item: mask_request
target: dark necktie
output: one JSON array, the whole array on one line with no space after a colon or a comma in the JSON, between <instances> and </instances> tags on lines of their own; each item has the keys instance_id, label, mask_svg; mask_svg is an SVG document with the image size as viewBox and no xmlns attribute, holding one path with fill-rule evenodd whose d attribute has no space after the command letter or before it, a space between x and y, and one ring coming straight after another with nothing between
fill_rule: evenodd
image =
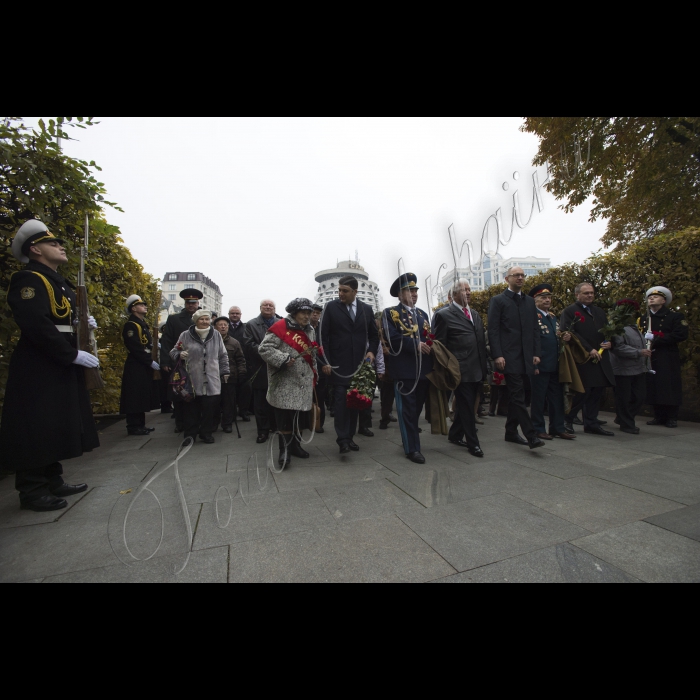
<instances>
[{"instance_id":1,"label":"dark necktie","mask_svg":"<svg viewBox=\"0 0 700 700\"><path fill-rule=\"evenodd\" d=\"M356 320L356 314L354 310L354 306L352 305L351 304L348 308L351 318L353 322Z\"/></svg>"}]
</instances>

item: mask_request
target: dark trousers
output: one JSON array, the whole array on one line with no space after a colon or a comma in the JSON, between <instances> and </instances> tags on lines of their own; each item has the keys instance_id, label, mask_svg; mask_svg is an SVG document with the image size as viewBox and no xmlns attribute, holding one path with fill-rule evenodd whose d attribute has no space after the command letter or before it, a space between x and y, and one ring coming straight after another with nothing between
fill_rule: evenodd
<instances>
[{"instance_id":1,"label":"dark trousers","mask_svg":"<svg viewBox=\"0 0 700 700\"><path fill-rule=\"evenodd\" d=\"M616 376L615 399L615 403L618 420L621 428L634 430L636 426L635 418L644 403L646 392L646 373L634 376Z\"/></svg>"},{"instance_id":2,"label":"dark trousers","mask_svg":"<svg viewBox=\"0 0 700 700\"><path fill-rule=\"evenodd\" d=\"M653 408L656 420L662 423L677 422L680 408L679 406L673 406L655 405Z\"/></svg>"},{"instance_id":3,"label":"dark trousers","mask_svg":"<svg viewBox=\"0 0 700 700\"><path fill-rule=\"evenodd\" d=\"M342 386L334 385L334 410L335 416L334 420L337 437L337 443L340 445L352 441L356 433L358 423L359 413L357 410L353 410L347 407L347 394L351 386Z\"/></svg>"},{"instance_id":4,"label":"dark trousers","mask_svg":"<svg viewBox=\"0 0 700 700\"><path fill-rule=\"evenodd\" d=\"M506 424L506 435L509 437L518 437L518 427L520 427L526 439L531 439L537 436L527 407L526 396L526 385L527 375L511 374L506 374L506 380L509 391L509 407L508 416Z\"/></svg>"},{"instance_id":5,"label":"dark trousers","mask_svg":"<svg viewBox=\"0 0 700 700\"><path fill-rule=\"evenodd\" d=\"M131 414L127 414L127 429L138 429L146 427L146 413L133 413Z\"/></svg>"},{"instance_id":6,"label":"dark trousers","mask_svg":"<svg viewBox=\"0 0 700 700\"><path fill-rule=\"evenodd\" d=\"M423 411L428 393L429 383L426 379L419 381L415 391L408 396L404 396L399 389L403 384L404 391L409 389L415 384L415 378L396 381L395 395L398 417L404 448L407 455L421 452L421 448L419 428L419 419ZM473 417L474 402L472 402L472 415Z\"/></svg>"},{"instance_id":7,"label":"dark trousers","mask_svg":"<svg viewBox=\"0 0 700 700\"><path fill-rule=\"evenodd\" d=\"M224 428L233 426L236 418L236 408L237 388L235 384L222 384L221 407L221 421Z\"/></svg>"},{"instance_id":8,"label":"dark trousers","mask_svg":"<svg viewBox=\"0 0 700 700\"><path fill-rule=\"evenodd\" d=\"M359 412L359 426L360 430L371 430L373 426L372 417L372 409L367 409Z\"/></svg>"},{"instance_id":9,"label":"dark trousers","mask_svg":"<svg viewBox=\"0 0 700 700\"><path fill-rule=\"evenodd\" d=\"M508 416L509 400L509 392L507 386L503 386L491 385L490 415Z\"/></svg>"},{"instance_id":10,"label":"dark trousers","mask_svg":"<svg viewBox=\"0 0 700 700\"><path fill-rule=\"evenodd\" d=\"M570 415L571 421L567 418L567 422L571 422L576 416L581 408L583 409L583 420L585 429L597 429L601 426L598 418L600 409L600 405L605 391L605 387L595 387L587 389L585 395L578 395L575 401Z\"/></svg>"},{"instance_id":11,"label":"dark trousers","mask_svg":"<svg viewBox=\"0 0 700 700\"><path fill-rule=\"evenodd\" d=\"M171 373L161 369L161 377L159 389L159 395L161 407L161 411L166 412L172 412L173 405L170 396L170 381Z\"/></svg>"},{"instance_id":12,"label":"dark trousers","mask_svg":"<svg viewBox=\"0 0 700 700\"><path fill-rule=\"evenodd\" d=\"M199 435L211 436L218 422L221 402L221 396L205 396L196 398L192 401L187 403L183 402L184 410L184 428L185 438L195 438Z\"/></svg>"},{"instance_id":13,"label":"dark trousers","mask_svg":"<svg viewBox=\"0 0 700 700\"><path fill-rule=\"evenodd\" d=\"M394 382L385 378L380 384L381 416L381 423L387 426L390 422L390 418L395 402L395 393Z\"/></svg>"},{"instance_id":14,"label":"dark trousers","mask_svg":"<svg viewBox=\"0 0 700 700\"><path fill-rule=\"evenodd\" d=\"M60 462L45 466L18 470L16 474L16 489L20 494L20 502L30 502L51 495L51 490L59 488L64 484L63 476L63 469Z\"/></svg>"},{"instance_id":15,"label":"dark trousers","mask_svg":"<svg viewBox=\"0 0 700 700\"><path fill-rule=\"evenodd\" d=\"M538 434L546 434L545 408L548 407L549 417L549 434L554 435L565 433L565 413L563 387L560 382L558 372L542 372L531 379L532 387L532 395L531 416L534 428Z\"/></svg>"},{"instance_id":16,"label":"dark trousers","mask_svg":"<svg viewBox=\"0 0 700 700\"><path fill-rule=\"evenodd\" d=\"M236 402L238 413L241 417L246 417L250 412L250 408L252 400L252 394L253 392L251 386L245 382L244 382L237 385L236 390Z\"/></svg>"},{"instance_id":17,"label":"dark trousers","mask_svg":"<svg viewBox=\"0 0 700 700\"><path fill-rule=\"evenodd\" d=\"M320 425L323 429L325 425L326 415L326 404L329 385L325 377L321 376L319 379L316 389L316 395L318 402L318 406L320 413Z\"/></svg>"},{"instance_id":18,"label":"dark trousers","mask_svg":"<svg viewBox=\"0 0 700 700\"><path fill-rule=\"evenodd\" d=\"M184 426L185 402L180 400L175 400L173 403L173 413L176 426L182 430Z\"/></svg>"},{"instance_id":19,"label":"dark trousers","mask_svg":"<svg viewBox=\"0 0 700 700\"><path fill-rule=\"evenodd\" d=\"M453 442L465 441L472 450L480 447L475 418L475 410L476 402L481 390L482 382L470 383L465 383L460 384L455 391L456 405L455 420L450 430L449 436L449 440Z\"/></svg>"},{"instance_id":20,"label":"dark trousers","mask_svg":"<svg viewBox=\"0 0 700 700\"><path fill-rule=\"evenodd\" d=\"M263 434L271 432L274 424L274 410L267 401L267 388L263 389L254 389L253 393L254 401L254 410L258 433Z\"/></svg>"}]
</instances>

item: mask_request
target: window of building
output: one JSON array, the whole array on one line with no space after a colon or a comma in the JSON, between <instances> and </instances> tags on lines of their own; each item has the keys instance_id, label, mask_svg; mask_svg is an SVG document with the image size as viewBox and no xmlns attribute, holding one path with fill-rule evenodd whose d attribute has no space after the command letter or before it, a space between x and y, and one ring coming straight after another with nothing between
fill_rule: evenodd
<instances>
[{"instance_id":1,"label":"window of building","mask_svg":"<svg viewBox=\"0 0 700 700\"><path fill-rule=\"evenodd\" d=\"M172 274L170 275L169 276L169 280L173 281L177 281L178 277L177 274Z\"/></svg>"},{"instance_id":2,"label":"window of building","mask_svg":"<svg viewBox=\"0 0 700 700\"><path fill-rule=\"evenodd\" d=\"M188 273L188 281L195 281L196 279L196 274L194 274L190 273L189 275Z\"/></svg>"},{"instance_id":3,"label":"window of building","mask_svg":"<svg viewBox=\"0 0 700 700\"><path fill-rule=\"evenodd\" d=\"M172 294L170 294L169 297L169 301L175 301L176 299L176 295Z\"/></svg>"},{"instance_id":4,"label":"window of building","mask_svg":"<svg viewBox=\"0 0 700 700\"><path fill-rule=\"evenodd\" d=\"M175 291L177 287L175 284L170 284L169 286L169 290L171 291Z\"/></svg>"}]
</instances>

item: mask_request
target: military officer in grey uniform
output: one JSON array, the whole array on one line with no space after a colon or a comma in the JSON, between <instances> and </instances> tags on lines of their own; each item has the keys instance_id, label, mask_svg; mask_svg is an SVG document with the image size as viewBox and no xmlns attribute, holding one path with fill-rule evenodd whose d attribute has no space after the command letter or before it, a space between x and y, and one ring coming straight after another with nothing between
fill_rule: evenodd
<instances>
[{"instance_id":1,"label":"military officer in grey uniform","mask_svg":"<svg viewBox=\"0 0 700 700\"><path fill-rule=\"evenodd\" d=\"M56 270L68 261L63 241L55 237L41 221L31 219L20 228L12 244L12 255L27 267L11 276L7 300L22 335L11 358L0 433L0 469L16 473L16 488L19 492L21 509L39 512L49 512L68 508L65 498L85 492L88 485L71 486L64 483L62 461L78 457L100 446L83 368L97 368L100 362L93 355L78 350L75 331L77 302L72 287ZM96 329L95 319L89 318L89 326Z\"/></svg>"}]
</instances>

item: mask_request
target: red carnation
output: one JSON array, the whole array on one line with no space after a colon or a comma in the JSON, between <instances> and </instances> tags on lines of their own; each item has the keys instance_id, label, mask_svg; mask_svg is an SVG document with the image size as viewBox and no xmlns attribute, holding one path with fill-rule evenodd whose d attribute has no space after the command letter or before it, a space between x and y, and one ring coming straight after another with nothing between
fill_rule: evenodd
<instances>
[{"instance_id":1,"label":"red carnation","mask_svg":"<svg viewBox=\"0 0 700 700\"><path fill-rule=\"evenodd\" d=\"M499 386L501 386L505 380L505 375L495 372L494 375L494 385Z\"/></svg>"},{"instance_id":2,"label":"red carnation","mask_svg":"<svg viewBox=\"0 0 700 700\"><path fill-rule=\"evenodd\" d=\"M585 322L585 318L583 314L579 312L576 312L575 317L576 321L581 323L584 324Z\"/></svg>"},{"instance_id":3,"label":"red carnation","mask_svg":"<svg viewBox=\"0 0 700 700\"><path fill-rule=\"evenodd\" d=\"M665 336L665 334L664 333L659 331L660 332L652 332L653 335L658 338L664 338Z\"/></svg>"}]
</instances>

